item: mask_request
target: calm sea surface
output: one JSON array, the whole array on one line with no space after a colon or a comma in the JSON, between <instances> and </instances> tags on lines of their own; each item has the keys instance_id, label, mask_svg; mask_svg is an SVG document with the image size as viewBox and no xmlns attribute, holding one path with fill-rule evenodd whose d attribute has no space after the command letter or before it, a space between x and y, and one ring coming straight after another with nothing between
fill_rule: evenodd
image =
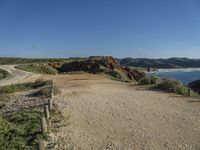
<instances>
[{"instance_id":1,"label":"calm sea surface","mask_svg":"<svg viewBox=\"0 0 200 150\"><path fill-rule=\"evenodd\" d=\"M146 74L149 75L155 75L159 76L163 78L171 78L175 79L180 80L185 84L187 84L193 81L200 79L200 68L191 68L189 69L161 69L157 72L151 72Z\"/></svg>"}]
</instances>

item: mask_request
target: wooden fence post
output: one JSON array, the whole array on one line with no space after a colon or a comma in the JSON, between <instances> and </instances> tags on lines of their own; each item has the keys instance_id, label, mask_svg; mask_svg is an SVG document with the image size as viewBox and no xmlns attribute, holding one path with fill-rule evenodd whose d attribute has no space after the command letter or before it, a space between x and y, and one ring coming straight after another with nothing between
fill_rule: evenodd
<instances>
[{"instance_id":1,"label":"wooden fence post","mask_svg":"<svg viewBox=\"0 0 200 150\"><path fill-rule=\"evenodd\" d=\"M151 84L151 80L150 75L148 79L149 79L149 86Z\"/></svg>"},{"instance_id":2,"label":"wooden fence post","mask_svg":"<svg viewBox=\"0 0 200 150\"><path fill-rule=\"evenodd\" d=\"M54 92L54 86L52 81L52 86L51 97L53 100Z\"/></svg>"},{"instance_id":3,"label":"wooden fence post","mask_svg":"<svg viewBox=\"0 0 200 150\"><path fill-rule=\"evenodd\" d=\"M191 90L192 89L188 88L188 97L192 96L191 95Z\"/></svg>"},{"instance_id":4,"label":"wooden fence post","mask_svg":"<svg viewBox=\"0 0 200 150\"><path fill-rule=\"evenodd\" d=\"M37 150L45 150L45 146L44 141L43 139L39 139Z\"/></svg>"},{"instance_id":5,"label":"wooden fence post","mask_svg":"<svg viewBox=\"0 0 200 150\"><path fill-rule=\"evenodd\" d=\"M48 103L49 111L53 110L52 109L53 101L50 97L50 99L48 99Z\"/></svg>"},{"instance_id":6,"label":"wooden fence post","mask_svg":"<svg viewBox=\"0 0 200 150\"><path fill-rule=\"evenodd\" d=\"M46 119L49 119L50 116L48 104L45 104L44 106L44 110Z\"/></svg>"},{"instance_id":7,"label":"wooden fence post","mask_svg":"<svg viewBox=\"0 0 200 150\"><path fill-rule=\"evenodd\" d=\"M46 120L44 116L41 116L41 131L43 134L47 132L47 125Z\"/></svg>"}]
</instances>

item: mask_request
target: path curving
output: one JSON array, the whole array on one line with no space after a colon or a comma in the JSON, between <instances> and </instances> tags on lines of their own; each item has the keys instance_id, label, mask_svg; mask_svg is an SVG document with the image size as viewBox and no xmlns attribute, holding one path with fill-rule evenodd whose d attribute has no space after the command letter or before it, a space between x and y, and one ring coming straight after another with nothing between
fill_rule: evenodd
<instances>
[{"instance_id":1,"label":"path curving","mask_svg":"<svg viewBox=\"0 0 200 150\"><path fill-rule=\"evenodd\" d=\"M10 74L7 78L0 80L0 86L3 86L13 84L20 83L24 82L31 81L41 76L41 75L28 72L21 70L15 68L16 65L0 65L0 68L10 73Z\"/></svg>"}]
</instances>

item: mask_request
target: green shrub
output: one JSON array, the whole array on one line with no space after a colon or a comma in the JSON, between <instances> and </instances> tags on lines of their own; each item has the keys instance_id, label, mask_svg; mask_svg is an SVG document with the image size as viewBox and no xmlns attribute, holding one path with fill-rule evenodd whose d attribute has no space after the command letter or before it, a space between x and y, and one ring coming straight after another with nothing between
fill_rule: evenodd
<instances>
[{"instance_id":1,"label":"green shrub","mask_svg":"<svg viewBox=\"0 0 200 150\"><path fill-rule=\"evenodd\" d=\"M4 117L0 116L0 149L3 150L20 149L18 150L25 149L35 149L35 146L37 137L40 133L40 114L36 112L21 112L19 113L14 113Z\"/></svg>"},{"instance_id":2,"label":"green shrub","mask_svg":"<svg viewBox=\"0 0 200 150\"><path fill-rule=\"evenodd\" d=\"M107 71L107 70L103 72L108 75L111 79L124 82L130 82L130 78L129 80L126 75L122 72L121 72L118 70L109 70Z\"/></svg>"},{"instance_id":3,"label":"green shrub","mask_svg":"<svg viewBox=\"0 0 200 150\"><path fill-rule=\"evenodd\" d=\"M168 92L176 93L179 94L184 95L188 95L188 88L183 85L181 81L170 79L163 79L161 83L160 81L160 83L156 85L156 88L167 91Z\"/></svg>"},{"instance_id":4,"label":"green shrub","mask_svg":"<svg viewBox=\"0 0 200 150\"><path fill-rule=\"evenodd\" d=\"M0 69L0 80L1 80L7 77L8 75L9 77L9 73L6 71L2 69Z\"/></svg>"},{"instance_id":5,"label":"green shrub","mask_svg":"<svg viewBox=\"0 0 200 150\"><path fill-rule=\"evenodd\" d=\"M22 84L18 84L16 85L10 85L2 87L0 87L0 94L7 94L17 92L22 91L26 89L29 90L27 89L31 89Z\"/></svg>"},{"instance_id":6,"label":"green shrub","mask_svg":"<svg viewBox=\"0 0 200 150\"><path fill-rule=\"evenodd\" d=\"M37 81L33 83L29 82L31 83L29 83L15 84L6 86L0 87L0 94L7 94L17 92L28 90L32 89L36 89L40 87L47 86L48 86L52 85L52 81Z\"/></svg>"},{"instance_id":7,"label":"green shrub","mask_svg":"<svg viewBox=\"0 0 200 150\"><path fill-rule=\"evenodd\" d=\"M157 84L161 82L161 78L157 76L146 76L140 80L139 83L141 85L145 85L149 84L149 80L150 82L150 84Z\"/></svg>"}]
</instances>

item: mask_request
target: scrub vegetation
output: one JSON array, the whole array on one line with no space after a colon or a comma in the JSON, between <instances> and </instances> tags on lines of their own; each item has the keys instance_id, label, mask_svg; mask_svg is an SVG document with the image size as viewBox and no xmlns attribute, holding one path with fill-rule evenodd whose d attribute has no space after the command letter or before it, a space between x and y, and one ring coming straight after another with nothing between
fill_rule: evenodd
<instances>
[{"instance_id":1,"label":"scrub vegetation","mask_svg":"<svg viewBox=\"0 0 200 150\"><path fill-rule=\"evenodd\" d=\"M36 141L40 134L40 113L36 112L23 112L25 111L21 112L13 113L12 114L5 116L0 116L0 149L3 150L7 150L16 149L20 150L23 149L27 150L31 149L35 149Z\"/></svg>"},{"instance_id":2,"label":"scrub vegetation","mask_svg":"<svg viewBox=\"0 0 200 150\"><path fill-rule=\"evenodd\" d=\"M9 73L6 71L2 69L0 69L0 80L1 80L7 77L8 75L9 77Z\"/></svg>"},{"instance_id":3,"label":"scrub vegetation","mask_svg":"<svg viewBox=\"0 0 200 150\"><path fill-rule=\"evenodd\" d=\"M153 88L161 90L168 92L175 93L186 96L189 96L189 88L182 83L181 81L173 79L169 79L161 78L157 76L147 76L143 78L137 83L141 85L154 84L155 86ZM195 92L192 90L190 90L190 96L195 97L199 97L199 94Z\"/></svg>"},{"instance_id":4,"label":"scrub vegetation","mask_svg":"<svg viewBox=\"0 0 200 150\"><path fill-rule=\"evenodd\" d=\"M35 89L40 87L51 86L52 82L53 81L37 81L33 83L29 82L31 83L29 83L15 84L6 86L0 87L0 95L4 94L8 94L12 93L19 92L27 90Z\"/></svg>"},{"instance_id":5,"label":"scrub vegetation","mask_svg":"<svg viewBox=\"0 0 200 150\"><path fill-rule=\"evenodd\" d=\"M17 69L20 69L26 71L35 73L40 74L49 74L53 75L57 74L57 70L53 68L47 64L41 63L42 64L36 63L32 63L34 64L25 64L16 66Z\"/></svg>"},{"instance_id":6,"label":"scrub vegetation","mask_svg":"<svg viewBox=\"0 0 200 150\"><path fill-rule=\"evenodd\" d=\"M64 62L75 61L85 59L83 58L78 57L62 58L39 58L41 59L35 58L16 58L12 57L14 58L10 57L0 57L0 63L1 65L16 64L20 64L35 63L41 63L56 62Z\"/></svg>"},{"instance_id":7,"label":"scrub vegetation","mask_svg":"<svg viewBox=\"0 0 200 150\"><path fill-rule=\"evenodd\" d=\"M40 123L40 117L41 113L40 109L32 110L31 108L29 109L20 109L17 111L10 111L2 113L0 113L0 149L3 150L35 150L37 145L38 139L44 135L41 134ZM5 110L4 106L8 106L10 101L14 99L15 99L15 97L12 93L25 91L29 92L29 90L33 90L33 92L36 88L36 93L32 92L34 96L38 96L37 98L42 96L46 97L47 96L49 97L51 93L52 83L52 81L37 81L33 83L27 83L12 85L5 86L0 88L0 108Z\"/></svg>"}]
</instances>

